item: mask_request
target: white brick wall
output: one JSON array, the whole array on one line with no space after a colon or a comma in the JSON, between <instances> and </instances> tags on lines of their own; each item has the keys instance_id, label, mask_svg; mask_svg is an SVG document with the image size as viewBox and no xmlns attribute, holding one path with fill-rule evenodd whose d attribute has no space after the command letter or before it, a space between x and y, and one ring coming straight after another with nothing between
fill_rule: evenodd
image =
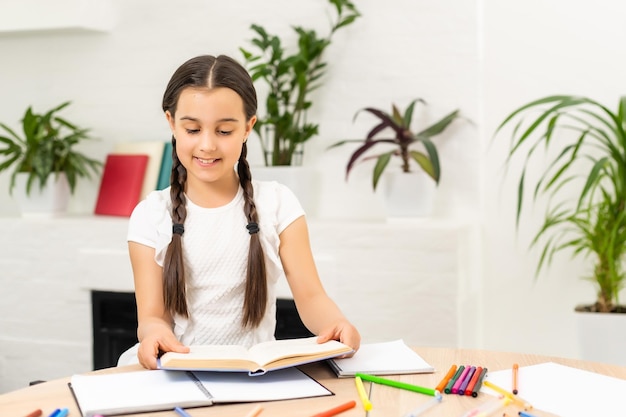
<instances>
[{"instance_id":1,"label":"white brick wall","mask_svg":"<svg viewBox=\"0 0 626 417\"><path fill-rule=\"evenodd\" d=\"M0 226L11 238L0 243L0 288L5 289L0 304L0 393L26 386L32 380L57 378L92 369L91 289L133 292L132 276L125 243L127 220L122 218L85 216L46 220L0 219ZM314 222L310 225L312 243L320 274L327 290L362 333L365 343L403 338L410 344L430 346L458 346L464 336L470 343L480 324L467 319L476 313L472 309L461 311L463 280L467 279L468 266L461 254L465 249L468 226L449 223L425 222L399 224ZM284 282L279 296L289 296L289 289Z\"/></svg>"}]
</instances>

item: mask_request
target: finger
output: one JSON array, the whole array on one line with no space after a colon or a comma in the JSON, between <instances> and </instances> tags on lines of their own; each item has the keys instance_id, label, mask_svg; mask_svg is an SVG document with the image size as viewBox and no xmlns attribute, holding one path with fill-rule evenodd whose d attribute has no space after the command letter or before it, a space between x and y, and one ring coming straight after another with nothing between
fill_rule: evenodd
<instances>
[{"instance_id":1,"label":"finger","mask_svg":"<svg viewBox=\"0 0 626 417\"><path fill-rule=\"evenodd\" d=\"M157 363L156 359L158 355L159 351L159 346L158 342L152 344L144 343L140 344L137 355L140 363L144 368L151 369L157 369Z\"/></svg>"},{"instance_id":2,"label":"finger","mask_svg":"<svg viewBox=\"0 0 626 417\"><path fill-rule=\"evenodd\" d=\"M179 340L174 337L168 337L160 342L160 351L167 352L171 351L179 353L189 353L189 347L182 344Z\"/></svg>"}]
</instances>

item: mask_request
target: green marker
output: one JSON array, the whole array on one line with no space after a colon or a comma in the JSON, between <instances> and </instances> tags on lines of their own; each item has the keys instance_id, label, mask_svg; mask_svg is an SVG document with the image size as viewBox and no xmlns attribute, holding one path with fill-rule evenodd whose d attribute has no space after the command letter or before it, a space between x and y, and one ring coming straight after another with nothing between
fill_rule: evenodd
<instances>
[{"instance_id":1,"label":"green marker","mask_svg":"<svg viewBox=\"0 0 626 417\"><path fill-rule=\"evenodd\" d=\"M445 385L444 392L449 395L454 384L460 376L463 371L465 367L466 366L460 365L453 377L450 380L446 386Z\"/></svg>"},{"instance_id":2,"label":"green marker","mask_svg":"<svg viewBox=\"0 0 626 417\"><path fill-rule=\"evenodd\" d=\"M437 390L423 387L411 384L370 375L366 374L356 373L356 376L360 377L363 380L393 387L407 390L424 394L432 396L436 396L440 393Z\"/></svg>"}]
</instances>

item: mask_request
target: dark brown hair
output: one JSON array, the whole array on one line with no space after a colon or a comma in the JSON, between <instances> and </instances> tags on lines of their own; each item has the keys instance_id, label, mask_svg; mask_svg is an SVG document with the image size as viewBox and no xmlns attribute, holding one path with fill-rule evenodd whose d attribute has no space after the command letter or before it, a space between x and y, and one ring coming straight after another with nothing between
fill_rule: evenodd
<instances>
[{"instance_id":1,"label":"dark brown hair","mask_svg":"<svg viewBox=\"0 0 626 417\"><path fill-rule=\"evenodd\" d=\"M181 65L173 74L164 93L162 107L164 112L168 111L174 117L181 92L187 87L204 87L211 88L224 87L232 89L242 98L246 119L250 120L257 112L257 98L255 88L247 71L232 58L221 55L216 57L205 55L193 58ZM267 300L267 287L264 257L258 233L252 233L250 238L242 325L257 327L265 314ZM177 313L188 317L182 243L182 234L173 233L171 242L167 250L163 267L163 283L165 308L172 314ZM176 138L172 136L173 147L170 197L172 205L171 212L173 224L184 225L187 213L186 209L185 186L188 173L177 157L176 148ZM254 200L250 168L246 159L247 147L244 141L237 166L237 170L244 197L244 212L248 223L258 223L258 216Z\"/></svg>"}]
</instances>

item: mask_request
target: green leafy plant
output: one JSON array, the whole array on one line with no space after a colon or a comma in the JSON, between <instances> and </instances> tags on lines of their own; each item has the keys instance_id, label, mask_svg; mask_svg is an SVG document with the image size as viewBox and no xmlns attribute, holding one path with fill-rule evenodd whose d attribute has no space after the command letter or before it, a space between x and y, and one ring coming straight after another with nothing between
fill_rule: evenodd
<instances>
[{"instance_id":1,"label":"green leafy plant","mask_svg":"<svg viewBox=\"0 0 626 417\"><path fill-rule=\"evenodd\" d=\"M517 155L524 158L517 189L516 223L518 227L526 195L527 177L538 178L531 181L532 202L545 197L547 204L544 222L535 235L530 245L541 247L541 253L535 273L550 265L556 253L566 251L575 256L591 257L593 261L592 275L587 277L598 289L594 306L577 305L576 310L608 312L620 310L618 295L625 282L623 267L626 251L626 98L621 98L616 112L590 98L570 95L557 95L542 98L523 105L508 115L496 130L497 136L505 126L513 125L510 148L506 165ZM536 165L529 164L534 158L555 147L556 152L548 164L536 171Z\"/></svg>"},{"instance_id":2,"label":"green leafy plant","mask_svg":"<svg viewBox=\"0 0 626 417\"><path fill-rule=\"evenodd\" d=\"M441 170L437 148L431 139L446 130L453 121L461 117L458 109L452 112L433 124L417 132L410 130L415 106L418 103L427 104L423 99L415 99L407 107L403 113L394 103L390 114L382 110L370 107L359 110L355 115L354 120L363 110L377 117L377 124L370 130L365 139L349 139L338 142L329 147L329 149L349 143L363 143L352 154L348 161L346 169L346 180L356 163L373 159L377 160L373 173L373 189L375 190L384 171L388 165L392 157L399 157L401 161L401 170L406 173L411 172L411 160L415 161L422 170L427 174L438 184L441 174ZM376 145L386 146L389 150L373 155L366 154ZM421 145L419 151L410 147Z\"/></svg>"},{"instance_id":3,"label":"green leafy plant","mask_svg":"<svg viewBox=\"0 0 626 417\"><path fill-rule=\"evenodd\" d=\"M88 129L81 128L58 116L57 113L68 106L71 102L65 102L41 115L32 111L32 107L28 107L21 121L22 132L21 136L5 124L0 122L0 126L9 136L0 136L0 143L6 146L0 150L0 155L4 156L4 160L0 164L0 172L12 168L9 190L12 194L17 173L28 173L26 193L29 194L34 183L38 183L40 188L43 188L49 176L65 172L72 194L75 189L77 178L82 177L90 177L92 173L97 173L102 164L101 162L90 158L73 149L80 141L91 139L88 133Z\"/></svg>"},{"instance_id":4,"label":"green leafy plant","mask_svg":"<svg viewBox=\"0 0 626 417\"><path fill-rule=\"evenodd\" d=\"M330 44L333 36L338 30L352 24L360 15L353 3L348 0L329 0L335 13L329 33L325 36L320 36L316 31L298 26L292 28L298 36L297 49L290 54L279 37L268 33L262 26L254 24L250 27L257 35L250 41L257 49L256 54L240 47L254 82L263 81L268 89L265 105L266 114L259 118L254 128L261 140L261 144L267 166L285 165L296 165L300 163L295 156L302 153L304 143L318 134L319 124L307 122L307 111L314 105L310 98L310 93L321 86L322 78L325 74L327 64L322 61L323 53Z\"/></svg>"}]
</instances>

